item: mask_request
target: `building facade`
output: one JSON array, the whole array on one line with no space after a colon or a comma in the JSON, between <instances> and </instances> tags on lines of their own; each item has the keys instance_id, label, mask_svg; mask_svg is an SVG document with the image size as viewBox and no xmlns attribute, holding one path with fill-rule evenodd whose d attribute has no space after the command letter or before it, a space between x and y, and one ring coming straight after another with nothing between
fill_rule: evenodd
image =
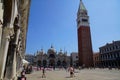
<instances>
[{"instance_id":1,"label":"building facade","mask_svg":"<svg viewBox=\"0 0 120 80\"><path fill-rule=\"evenodd\" d=\"M106 45L99 48L100 52L100 54L101 64L100 62L101 67L120 67L120 41L114 41L111 43L107 43Z\"/></svg>"},{"instance_id":2,"label":"building facade","mask_svg":"<svg viewBox=\"0 0 120 80\"><path fill-rule=\"evenodd\" d=\"M93 65L93 53L92 48L91 35L89 22L89 18L88 13L82 1L83 0L80 0L80 3L79 8L77 14L77 27L78 41L78 49L79 61L79 65L82 66L84 65L85 67L89 67Z\"/></svg>"},{"instance_id":3,"label":"building facade","mask_svg":"<svg viewBox=\"0 0 120 80\"><path fill-rule=\"evenodd\" d=\"M1 43L2 30L3 20L3 0L0 0L0 45Z\"/></svg>"},{"instance_id":4,"label":"building facade","mask_svg":"<svg viewBox=\"0 0 120 80\"><path fill-rule=\"evenodd\" d=\"M30 5L30 0L0 0L0 80L17 80L18 75L20 71L20 69L22 66L22 60L24 57L26 46L26 40L28 24L28 20Z\"/></svg>"},{"instance_id":5,"label":"building facade","mask_svg":"<svg viewBox=\"0 0 120 80\"><path fill-rule=\"evenodd\" d=\"M79 61L78 57L78 53L76 52L72 52L71 55L71 63L74 67L78 67L79 66L79 62L78 59Z\"/></svg>"},{"instance_id":6,"label":"building facade","mask_svg":"<svg viewBox=\"0 0 120 80\"><path fill-rule=\"evenodd\" d=\"M100 53L99 52L95 52L93 55L93 59L94 67L100 67Z\"/></svg>"},{"instance_id":7,"label":"building facade","mask_svg":"<svg viewBox=\"0 0 120 80\"><path fill-rule=\"evenodd\" d=\"M42 67L40 66L49 67L66 67L70 65L70 56L67 56L67 52L64 52L61 50L57 53L54 47L52 45L50 49L49 48L46 54L43 50L42 48L41 51L37 51L37 53L35 57L36 57L35 62L36 60L37 66Z\"/></svg>"},{"instance_id":8,"label":"building facade","mask_svg":"<svg viewBox=\"0 0 120 80\"><path fill-rule=\"evenodd\" d=\"M28 64L34 65L34 62L35 56L31 54L26 54L25 56L25 60L26 60L30 63Z\"/></svg>"}]
</instances>

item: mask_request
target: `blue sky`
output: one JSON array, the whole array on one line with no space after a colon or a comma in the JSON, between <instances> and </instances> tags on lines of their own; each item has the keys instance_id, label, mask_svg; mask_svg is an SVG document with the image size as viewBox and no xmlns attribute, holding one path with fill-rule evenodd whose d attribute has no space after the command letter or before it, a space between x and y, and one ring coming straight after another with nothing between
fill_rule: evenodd
<instances>
[{"instance_id":1,"label":"blue sky","mask_svg":"<svg viewBox=\"0 0 120 80\"><path fill-rule=\"evenodd\" d=\"M59 51L61 48L63 51L65 50L69 53L78 51L77 32L77 25L76 20L77 16L77 12L80 0L31 0L31 4L29 20L27 38L26 53L28 53L32 54L41 49L42 47L46 53L49 48L50 48L51 44L54 46L57 51ZM99 51L99 47L111 42L114 40L120 40L120 4L119 6L120 0L83 0L83 2L85 6L88 11L88 14L90 18L90 23L92 42L93 50L94 52Z\"/></svg>"}]
</instances>

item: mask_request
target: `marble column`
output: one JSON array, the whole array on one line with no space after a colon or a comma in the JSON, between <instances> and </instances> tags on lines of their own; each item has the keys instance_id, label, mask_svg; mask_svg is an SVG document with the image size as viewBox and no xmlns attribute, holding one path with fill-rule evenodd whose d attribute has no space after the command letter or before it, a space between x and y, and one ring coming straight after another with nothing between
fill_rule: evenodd
<instances>
[{"instance_id":1,"label":"marble column","mask_svg":"<svg viewBox=\"0 0 120 80\"><path fill-rule=\"evenodd\" d=\"M3 27L3 31L1 40L0 53L0 79L3 80L5 68L7 55L9 43L10 35L10 28L5 27L4 29Z\"/></svg>"},{"instance_id":2,"label":"marble column","mask_svg":"<svg viewBox=\"0 0 120 80\"><path fill-rule=\"evenodd\" d=\"M16 80L15 77L16 79L17 73L17 69L16 71L17 67L17 63L16 60L17 62L16 56L17 58L17 49L19 46L18 47L20 35L20 28L18 23L18 19L16 24L15 22L14 28L15 27L14 29L16 29L15 36L14 35L15 42L13 44L15 45L13 55L14 55L13 58L13 62L11 68L12 66L12 74L11 78Z\"/></svg>"}]
</instances>

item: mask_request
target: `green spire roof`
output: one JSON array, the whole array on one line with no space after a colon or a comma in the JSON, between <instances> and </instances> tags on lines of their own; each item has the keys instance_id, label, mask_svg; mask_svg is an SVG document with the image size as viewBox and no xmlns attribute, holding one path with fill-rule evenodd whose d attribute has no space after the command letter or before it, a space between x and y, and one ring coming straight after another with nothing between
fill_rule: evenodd
<instances>
[{"instance_id":1,"label":"green spire roof","mask_svg":"<svg viewBox=\"0 0 120 80\"><path fill-rule=\"evenodd\" d=\"M80 0L79 10L86 10L86 9L82 1L83 0Z\"/></svg>"}]
</instances>

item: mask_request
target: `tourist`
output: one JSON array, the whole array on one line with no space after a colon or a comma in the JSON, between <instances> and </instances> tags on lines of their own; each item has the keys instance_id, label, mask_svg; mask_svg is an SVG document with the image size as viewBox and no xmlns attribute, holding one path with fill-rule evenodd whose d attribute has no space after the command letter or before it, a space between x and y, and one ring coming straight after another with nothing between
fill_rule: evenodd
<instances>
[{"instance_id":1,"label":"tourist","mask_svg":"<svg viewBox=\"0 0 120 80\"><path fill-rule=\"evenodd\" d=\"M53 70L55 70L55 66L53 66Z\"/></svg>"},{"instance_id":2,"label":"tourist","mask_svg":"<svg viewBox=\"0 0 120 80\"><path fill-rule=\"evenodd\" d=\"M70 77L74 77L74 69L71 65L68 70L69 72L70 70Z\"/></svg>"},{"instance_id":3,"label":"tourist","mask_svg":"<svg viewBox=\"0 0 120 80\"><path fill-rule=\"evenodd\" d=\"M45 72L45 68L43 66L42 73L42 78L46 78Z\"/></svg>"},{"instance_id":4,"label":"tourist","mask_svg":"<svg viewBox=\"0 0 120 80\"><path fill-rule=\"evenodd\" d=\"M20 80L26 80L25 73L24 69L21 73L21 75Z\"/></svg>"}]
</instances>

